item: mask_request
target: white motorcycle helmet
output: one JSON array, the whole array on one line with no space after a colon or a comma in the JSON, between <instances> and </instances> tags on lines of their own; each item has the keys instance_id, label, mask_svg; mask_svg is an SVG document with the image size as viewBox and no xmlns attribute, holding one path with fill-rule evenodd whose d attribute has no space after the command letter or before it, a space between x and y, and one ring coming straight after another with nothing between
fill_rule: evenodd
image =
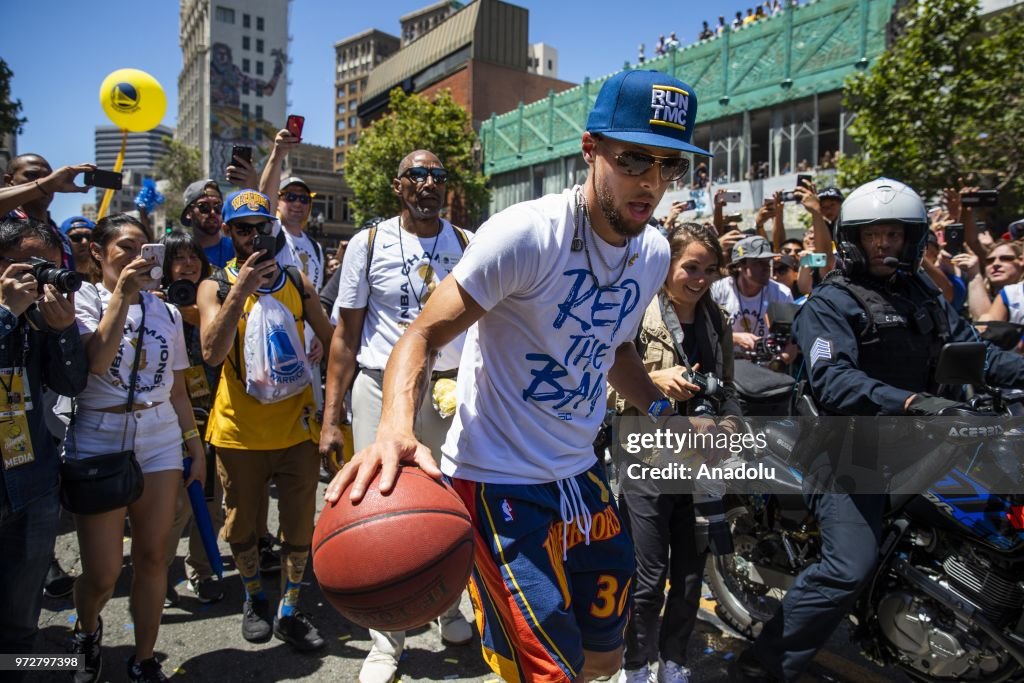
<instances>
[{"instance_id":1,"label":"white motorcycle helmet","mask_svg":"<svg viewBox=\"0 0 1024 683\"><path fill-rule=\"evenodd\" d=\"M899 258L899 268L914 272L918 269L925 250L929 224L926 209L920 196L910 187L898 181L882 177L856 188L843 202L835 233L838 252L844 263L844 270L851 275L866 272L868 259L860 241L860 229L866 226L885 223L903 225L905 229L905 239L903 251Z\"/></svg>"}]
</instances>

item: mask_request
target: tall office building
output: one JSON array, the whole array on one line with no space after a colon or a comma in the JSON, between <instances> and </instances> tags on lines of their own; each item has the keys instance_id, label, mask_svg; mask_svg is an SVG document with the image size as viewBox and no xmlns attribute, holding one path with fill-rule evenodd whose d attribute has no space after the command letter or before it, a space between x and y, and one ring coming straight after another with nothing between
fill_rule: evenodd
<instances>
[{"instance_id":1,"label":"tall office building","mask_svg":"<svg viewBox=\"0 0 1024 683\"><path fill-rule=\"evenodd\" d=\"M128 134L125 157L122 168L123 177L121 190L115 192L107 214L135 211L134 199L142 188L143 180L147 177L153 177L156 165L166 150L164 139L174 135L174 130L162 125L149 131L143 132L132 132ZM95 145L95 163L99 168L109 170L113 169L121 144L122 132L117 126L96 126L94 135ZM101 203L105 190L96 189L96 206Z\"/></svg>"},{"instance_id":2,"label":"tall office building","mask_svg":"<svg viewBox=\"0 0 1024 683\"><path fill-rule=\"evenodd\" d=\"M357 142L361 127L357 113L370 71L400 49L401 41L397 37L376 29L369 29L336 43L336 95L334 168L341 171L348 149Z\"/></svg>"},{"instance_id":3,"label":"tall office building","mask_svg":"<svg viewBox=\"0 0 1024 683\"><path fill-rule=\"evenodd\" d=\"M258 163L269 152L275 133L285 125L287 101L288 0L181 0L179 38L183 56L183 67L178 80L178 139L201 150L203 166L213 178L222 178L234 145L254 146L254 161Z\"/></svg>"}]
</instances>

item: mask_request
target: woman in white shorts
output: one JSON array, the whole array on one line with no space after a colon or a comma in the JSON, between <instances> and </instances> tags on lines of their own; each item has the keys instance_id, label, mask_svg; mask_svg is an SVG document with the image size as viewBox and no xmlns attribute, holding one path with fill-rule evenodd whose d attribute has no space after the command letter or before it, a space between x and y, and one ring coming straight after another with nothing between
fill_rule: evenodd
<instances>
[{"instance_id":1,"label":"woman in white shorts","mask_svg":"<svg viewBox=\"0 0 1024 683\"><path fill-rule=\"evenodd\" d=\"M83 459L133 448L144 475L144 493L128 507L96 515L75 515L83 572L76 582L74 593L77 616L72 650L84 655L85 670L77 672L75 680L82 683L99 679L102 662L100 647L103 629L100 613L112 594L122 566L124 517L127 510L132 530L131 556L133 569L131 596L136 651L127 664L128 678L133 681L166 680L153 656L166 590L166 546L182 476L183 445L194 461L191 478L201 482L206 471L204 450L195 423L184 375L188 361L180 313L147 290L159 284L159 272L153 273L154 264L140 257L142 246L152 241L148 231L136 220L121 213L99 221L92 235L90 254L101 270L101 279L95 287L87 285L75 296L76 316L88 358L90 374L86 390L79 395L73 424L68 428L65 443L65 458ZM141 328L142 342L132 408L126 402Z\"/></svg>"}]
</instances>

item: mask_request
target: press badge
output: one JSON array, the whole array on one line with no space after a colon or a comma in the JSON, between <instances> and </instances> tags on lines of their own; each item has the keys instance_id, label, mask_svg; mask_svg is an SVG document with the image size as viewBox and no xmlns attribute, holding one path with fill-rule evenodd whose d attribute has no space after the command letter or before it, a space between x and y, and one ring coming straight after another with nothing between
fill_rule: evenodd
<instances>
[{"instance_id":1,"label":"press badge","mask_svg":"<svg viewBox=\"0 0 1024 683\"><path fill-rule=\"evenodd\" d=\"M27 411L33 409L29 386L25 381L25 368L0 368L0 445L5 471L35 461L27 419Z\"/></svg>"},{"instance_id":2,"label":"press badge","mask_svg":"<svg viewBox=\"0 0 1024 683\"><path fill-rule=\"evenodd\" d=\"M200 365L194 365L185 370L186 385L189 397L193 400L210 396L211 393L204 366Z\"/></svg>"},{"instance_id":3,"label":"press badge","mask_svg":"<svg viewBox=\"0 0 1024 683\"><path fill-rule=\"evenodd\" d=\"M0 418L0 449L5 470L34 462L34 457L26 414L22 412L11 416Z\"/></svg>"}]
</instances>

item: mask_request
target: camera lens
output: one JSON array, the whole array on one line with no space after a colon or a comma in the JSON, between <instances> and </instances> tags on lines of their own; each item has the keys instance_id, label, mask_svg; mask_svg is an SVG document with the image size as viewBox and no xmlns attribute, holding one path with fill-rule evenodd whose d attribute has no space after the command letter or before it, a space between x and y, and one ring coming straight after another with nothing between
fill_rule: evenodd
<instances>
[{"instance_id":1,"label":"camera lens","mask_svg":"<svg viewBox=\"0 0 1024 683\"><path fill-rule=\"evenodd\" d=\"M177 306L189 306L196 303L196 293L197 289L195 284L189 280L176 280L168 286L166 290L166 296L168 301Z\"/></svg>"},{"instance_id":2,"label":"camera lens","mask_svg":"<svg viewBox=\"0 0 1024 683\"><path fill-rule=\"evenodd\" d=\"M84 281L83 276L78 272L62 269L54 269L53 282L54 286L62 293L69 293L78 291L81 287Z\"/></svg>"}]
</instances>

